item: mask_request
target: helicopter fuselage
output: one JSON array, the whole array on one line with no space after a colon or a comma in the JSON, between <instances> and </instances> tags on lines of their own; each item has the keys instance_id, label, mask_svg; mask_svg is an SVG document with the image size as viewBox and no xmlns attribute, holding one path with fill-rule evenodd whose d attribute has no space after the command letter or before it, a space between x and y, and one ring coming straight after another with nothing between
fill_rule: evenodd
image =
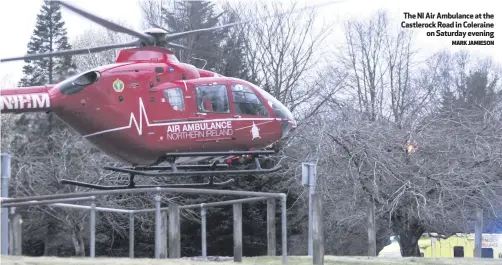
<instances>
[{"instance_id":1,"label":"helicopter fuselage","mask_svg":"<svg viewBox=\"0 0 502 265\"><path fill-rule=\"evenodd\" d=\"M2 112L51 111L85 138L107 154L125 163L137 166L153 164L167 153L178 152L200 152L259 149L268 146L285 136L296 127L292 114L277 100L260 88L244 80L226 77L179 62L170 50L157 47L145 47L121 50L114 64L99 67L70 78L58 84L24 91L20 88L9 92L2 91ZM25 102L21 105L14 107L12 100ZM28 105L41 107L28 109ZM47 96L50 102L46 102Z\"/></svg>"}]
</instances>

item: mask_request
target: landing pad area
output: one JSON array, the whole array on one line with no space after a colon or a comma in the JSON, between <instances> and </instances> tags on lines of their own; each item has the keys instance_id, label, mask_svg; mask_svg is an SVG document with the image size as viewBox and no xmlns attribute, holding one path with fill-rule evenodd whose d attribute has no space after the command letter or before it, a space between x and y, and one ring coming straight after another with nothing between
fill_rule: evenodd
<instances>
[{"instance_id":1,"label":"landing pad area","mask_svg":"<svg viewBox=\"0 0 502 265\"><path fill-rule=\"evenodd\" d=\"M18 257L10 256L6 257L1 258L1 265L103 265L162 265L221 265L240 264L234 262L231 259L227 261L203 261L198 258L164 259L157 260L151 259L107 258L97 257L99 258L63 258L41 257ZM396 265L400 264L407 265L461 265L502 264L502 259L446 258L382 258L352 257L325 256L325 260L324 264L343 265ZM243 257L243 264L277 265L281 264L281 257ZM288 264L301 265L308 265L312 264L312 258L304 256L290 256L288 259ZM225 260L223 257L215 260Z\"/></svg>"}]
</instances>

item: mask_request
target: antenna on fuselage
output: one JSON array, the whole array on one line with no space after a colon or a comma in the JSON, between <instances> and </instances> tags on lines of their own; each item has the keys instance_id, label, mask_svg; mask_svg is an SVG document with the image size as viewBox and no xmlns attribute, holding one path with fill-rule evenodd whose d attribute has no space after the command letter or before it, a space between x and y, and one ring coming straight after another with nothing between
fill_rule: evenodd
<instances>
[{"instance_id":1,"label":"antenna on fuselage","mask_svg":"<svg viewBox=\"0 0 502 265\"><path fill-rule=\"evenodd\" d=\"M192 59L200 60L205 62L201 69L204 69L207 64L207 60L200 58L192 57Z\"/></svg>"}]
</instances>

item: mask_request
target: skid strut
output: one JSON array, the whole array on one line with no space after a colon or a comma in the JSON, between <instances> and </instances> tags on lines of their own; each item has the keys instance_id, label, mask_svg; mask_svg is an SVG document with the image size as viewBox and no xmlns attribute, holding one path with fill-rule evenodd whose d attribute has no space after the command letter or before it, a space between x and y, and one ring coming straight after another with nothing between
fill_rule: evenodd
<instances>
[{"instance_id":1,"label":"skid strut","mask_svg":"<svg viewBox=\"0 0 502 265\"><path fill-rule=\"evenodd\" d=\"M222 182L215 182L214 178L218 176L239 176L253 174L264 174L278 171L281 166L276 166L270 169L263 169L260 164L259 156L274 154L274 150L260 150L256 151L241 151L219 152L197 152L175 153L166 153L165 160L169 162L171 166L153 166L131 167L111 167L105 166L104 169L116 172L125 173L129 173L129 184L118 186L107 186L76 181L63 179L60 183L95 189L104 190L124 189L135 188L164 187L195 188L223 187L231 184L235 181L232 179ZM136 185L134 181L135 176L156 177L190 177L194 176L209 177L209 181L205 183L172 184L156 185ZM219 160L234 157L244 156L252 158L254 164L254 168L242 169L232 169L230 165L222 163L218 163ZM178 157L209 157L216 158L212 163L202 164L194 164L190 165L186 164L178 165L175 162Z\"/></svg>"}]
</instances>

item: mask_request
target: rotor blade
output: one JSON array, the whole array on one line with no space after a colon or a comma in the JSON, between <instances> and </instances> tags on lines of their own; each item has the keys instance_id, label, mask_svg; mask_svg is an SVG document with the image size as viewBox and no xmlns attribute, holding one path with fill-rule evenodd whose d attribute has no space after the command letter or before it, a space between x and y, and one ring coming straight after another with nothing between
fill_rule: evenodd
<instances>
[{"instance_id":1,"label":"rotor blade","mask_svg":"<svg viewBox=\"0 0 502 265\"><path fill-rule=\"evenodd\" d=\"M90 13L60 0L52 0L57 2L63 6L76 13L88 19L109 29L118 32L124 33L141 39L151 44L154 42L154 38L151 36L122 26L113 22L104 19Z\"/></svg>"},{"instance_id":2,"label":"rotor blade","mask_svg":"<svg viewBox=\"0 0 502 265\"><path fill-rule=\"evenodd\" d=\"M150 23L151 26L155 28L158 28L164 30L169 33L172 33L172 30L167 30L167 29L160 26L155 23Z\"/></svg>"},{"instance_id":3,"label":"rotor blade","mask_svg":"<svg viewBox=\"0 0 502 265\"><path fill-rule=\"evenodd\" d=\"M117 48L120 48L139 45L140 41L137 40L129 42L120 44L115 44L100 46L91 48L87 48L70 50L66 50L55 52L50 53L32 54L28 54L24 56L20 57L14 57L10 58L0 59L0 62L3 62L19 60L32 60L47 57L52 57L66 55L76 55L90 53L99 52Z\"/></svg>"},{"instance_id":4,"label":"rotor blade","mask_svg":"<svg viewBox=\"0 0 502 265\"><path fill-rule=\"evenodd\" d=\"M203 54L209 56L214 56L214 53L206 51L197 50L180 44L169 42L168 45L174 47L190 51L195 53L195 52Z\"/></svg>"},{"instance_id":5,"label":"rotor blade","mask_svg":"<svg viewBox=\"0 0 502 265\"><path fill-rule=\"evenodd\" d=\"M188 31L177 33L170 34L165 37L166 41L169 41L178 39L188 35L194 34L207 31L210 31L223 28L234 26L240 24L246 23L246 21L242 21L240 22L236 22L220 26L213 27L209 28L205 28Z\"/></svg>"},{"instance_id":6,"label":"rotor blade","mask_svg":"<svg viewBox=\"0 0 502 265\"><path fill-rule=\"evenodd\" d=\"M297 10L292 11L288 11L281 13L257 18L244 21L235 22L219 26L212 27L199 29L188 31L176 33L167 35L165 38L166 41L170 41L178 39L185 36L202 32L214 30L233 26L241 24L250 23L281 15L292 13L296 13L306 9L310 9L333 4L348 1L346 0L338 0L334 1L329 1L325 3L315 5L307 6Z\"/></svg>"}]
</instances>

